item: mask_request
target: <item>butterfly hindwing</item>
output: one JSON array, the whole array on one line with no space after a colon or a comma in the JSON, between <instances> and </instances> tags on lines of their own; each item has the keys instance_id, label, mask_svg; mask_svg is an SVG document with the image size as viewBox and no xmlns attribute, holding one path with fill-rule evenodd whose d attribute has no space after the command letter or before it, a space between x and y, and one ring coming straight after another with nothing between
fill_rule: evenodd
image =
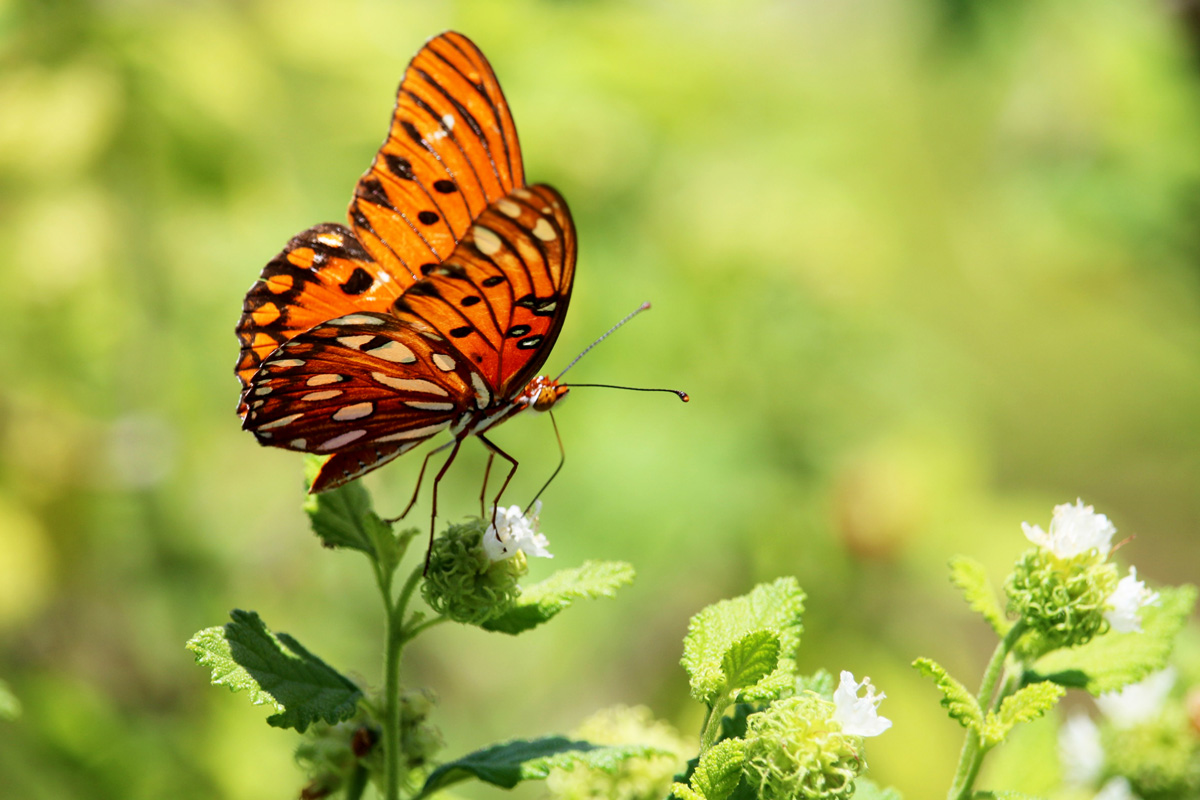
<instances>
[{"instance_id":1,"label":"butterfly hindwing","mask_svg":"<svg viewBox=\"0 0 1200 800\"><path fill-rule=\"evenodd\" d=\"M327 223L315 226L294 237L282 251L268 263L244 299L243 313L236 330L241 347L236 372L245 389L261 364L276 348L296 335L325 321L356 310L382 310L388 308L413 280L405 271L397 277L375 262L345 226ZM242 401L238 414L245 416L246 406Z\"/></svg>"},{"instance_id":2,"label":"butterfly hindwing","mask_svg":"<svg viewBox=\"0 0 1200 800\"><path fill-rule=\"evenodd\" d=\"M316 454L341 453L366 449L412 446L450 427L476 400L469 368L438 334L431 335L388 314L359 312L328 321L296 337L274 352L256 373L246 394L249 410L242 427L253 432L261 443Z\"/></svg>"},{"instance_id":3,"label":"butterfly hindwing","mask_svg":"<svg viewBox=\"0 0 1200 800\"><path fill-rule=\"evenodd\" d=\"M504 400L520 392L544 362L559 333L570 298L576 254L575 229L566 203L556 191L545 185L517 189L507 197L493 203L477 220L451 256L408 289L393 306L398 317L412 324L427 323L452 343L483 377L494 396Z\"/></svg>"},{"instance_id":4,"label":"butterfly hindwing","mask_svg":"<svg viewBox=\"0 0 1200 800\"><path fill-rule=\"evenodd\" d=\"M511 114L493 70L479 49L463 35L449 32L431 39L413 58L400 85L388 137L356 189L348 214L354 230L374 258L394 271L405 270L415 278L420 277L422 265L439 263L449 256L474 221L488 205L524 183L520 148Z\"/></svg>"}]
</instances>

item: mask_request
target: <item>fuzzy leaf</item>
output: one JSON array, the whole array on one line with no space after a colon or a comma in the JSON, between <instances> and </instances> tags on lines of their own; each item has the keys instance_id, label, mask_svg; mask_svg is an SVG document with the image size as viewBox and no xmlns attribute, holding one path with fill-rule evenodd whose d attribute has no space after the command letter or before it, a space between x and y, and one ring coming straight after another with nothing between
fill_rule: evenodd
<instances>
[{"instance_id":1,"label":"fuzzy leaf","mask_svg":"<svg viewBox=\"0 0 1200 800\"><path fill-rule=\"evenodd\" d=\"M632 758L646 758L661 755L674 755L656 748L640 745L606 746L558 736L529 740L518 740L492 746L475 752L439 767L431 773L415 800L472 777L501 788L510 789L524 781L545 779L553 768L569 769L579 765L612 773L625 761Z\"/></svg>"},{"instance_id":2,"label":"fuzzy leaf","mask_svg":"<svg viewBox=\"0 0 1200 800\"><path fill-rule=\"evenodd\" d=\"M672 784L670 797L677 798L680 800L706 800L703 795L699 794L688 786L677 782Z\"/></svg>"},{"instance_id":3,"label":"fuzzy leaf","mask_svg":"<svg viewBox=\"0 0 1200 800\"><path fill-rule=\"evenodd\" d=\"M1193 610L1197 596L1197 587L1186 585L1160 589L1161 602L1159 606L1142 609L1142 633L1106 633L1081 646L1052 652L1037 661L1032 680L1050 680L1065 686L1084 688L1093 695L1119 689L1165 667L1176 636Z\"/></svg>"},{"instance_id":4,"label":"fuzzy leaf","mask_svg":"<svg viewBox=\"0 0 1200 800\"><path fill-rule=\"evenodd\" d=\"M780 578L771 584L761 584L748 594L734 599L721 601L702 610L692 618L685 641L682 664L689 673L692 697L709 705L730 691L728 677L722 667L725 656L731 647L751 633L766 632L774 635L780 641L777 667L753 686L741 691L739 698L748 701L767 701L793 685L795 673L795 656L802 630L801 620L805 596L794 578Z\"/></svg>"},{"instance_id":5,"label":"fuzzy leaf","mask_svg":"<svg viewBox=\"0 0 1200 800\"><path fill-rule=\"evenodd\" d=\"M886 788L881 787L869 778L855 778L855 791L852 800L903 800L898 790L890 787Z\"/></svg>"},{"instance_id":6,"label":"fuzzy leaf","mask_svg":"<svg viewBox=\"0 0 1200 800\"><path fill-rule=\"evenodd\" d=\"M631 565L623 562L606 562L588 561L577 568L558 571L545 580L523 589L514 606L499 616L488 620L482 625L483 629L515 635L544 623L571 605L575 600L614 596L616 589L631 583L635 574Z\"/></svg>"},{"instance_id":7,"label":"fuzzy leaf","mask_svg":"<svg viewBox=\"0 0 1200 800\"><path fill-rule=\"evenodd\" d=\"M946 670L931 659L920 658L913 662L913 666L924 675L933 678L943 697L941 704L948 709L950 717L958 721L965 727L981 731L983 726L983 714L977 702L966 687L950 676Z\"/></svg>"},{"instance_id":8,"label":"fuzzy leaf","mask_svg":"<svg viewBox=\"0 0 1200 800\"><path fill-rule=\"evenodd\" d=\"M1061 686L1049 681L1045 681L1025 686L1002 701L998 713L988 713L982 736L984 747L989 748L1001 743L1016 724L1038 719L1056 705L1058 701L1067 691Z\"/></svg>"},{"instance_id":9,"label":"fuzzy leaf","mask_svg":"<svg viewBox=\"0 0 1200 800\"><path fill-rule=\"evenodd\" d=\"M811 691L826 700L832 702L835 689L835 682L831 673L822 668L810 675L798 677L796 684L796 694L806 691Z\"/></svg>"},{"instance_id":10,"label":"fuzzy leaf","mask_svg":"<svg viewBox=\"0 0 1200 800\"><path fill-rule=\"evenodd\" d=\"M198 663L211 669L213 685L226 685L233 691L245 690L254 705L268 704L277 712L266 720L270 725L304 731L314 721L321 720L334 724L353 716L362 693L357 686L301 646L296 640L284 633L271 633L255 612L235 610L231 613L232 623L199 631L187 644Z\"/></svg>"},{"instance_id":11,"label":"fuzzy leaf","mask_svg":"<svg viewBox=\"0 0 1200 800\"><path fill-rule=\"evenodd\" d=\"M11 721L17 719L21 714L22 709L21 704L17 697L13 694L8 684L4 681L0 679L0 720Z\"/></svg>"},{"instance_id":12,"label":"fuzzy leaf","mask_svg":"<svg viewBox=\"0 0 1200 800\"><path fill-rule=\"evenodd\" d=\"M708 800L726 800L733 792L741 780L743 766L745 759L745 743L739 739L728 739L720 742L707 750L700 759L697 767L691 778L690 785L693 790Z\"/></svg>"},{"instance_id":13,"label":"fuzzy leaf","mask_svg":"<svg viewBox=\"0 0 1200 800\"><path fill-rule=\"evenodd\" d=\"M1005 618L993 589L982 564L968 557L958 556L950 560L951 580L962 592L970 608L983 616L988 623L1002 639L1013 624Z\"/></svg>"},{"instance_id":14,"label":"fuzzy leaf","mask_svg":"<svg viewBox=\"0 0 1200 800\"><path fill-rule=\"evenodd\" d=\"M753 687L763 678L774 671L778 667L780 647L779 637L770 631L759 630L751 632L735 643L727 650L723 658L721 667L727 679L727 686L731 691Z\"/></svg>"},{"instance_id":15,"label":"fuzzy leaf","mask_svg":"<svg viewBox=\"0 0 1200 800\"><path fill-rule=\"evenodd\" d=\"M378 560L389 573L395 569L401 556L400 547L389 525L374 512L370 496L361 481L352 481L340 487L318 494L306 495L304 509L309 516L311 526L324 546L331 548L347 548L361 551ZM311 484L325 459L310 455L305 461L306 476Z\"/></svg>"}]
</instances>

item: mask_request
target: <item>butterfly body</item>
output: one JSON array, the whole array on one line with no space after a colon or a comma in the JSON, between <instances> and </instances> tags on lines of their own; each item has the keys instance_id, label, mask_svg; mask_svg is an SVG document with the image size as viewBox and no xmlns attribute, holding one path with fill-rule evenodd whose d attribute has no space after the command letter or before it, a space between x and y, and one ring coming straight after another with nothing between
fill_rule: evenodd
<instances>
[{"instance_id":1,"label":"butterfly body","mask_svg":"<svg viewBox=\"0 0 1200 800\"><path fill-rule=\"evenodd\" d=\"M331 489L374 469L445 431L453 437L450 461L465 438L478 435L491 451L517 463L482 436L486 431L524 409L546 410L568 390L538 373L558 336L570 300L576 253L575 227L564 199L548 185L525 185L517 134L497 80L482 53L461 34L447 33L430 40L413 59L400 86L388 138L356 188L348 213L350 226L325 223L297 235L266 267L246 297L237 331L242 348L236 371L244 386L238 412L261 444L329 456L310 491Z\"/></svg>"}]
</instances>

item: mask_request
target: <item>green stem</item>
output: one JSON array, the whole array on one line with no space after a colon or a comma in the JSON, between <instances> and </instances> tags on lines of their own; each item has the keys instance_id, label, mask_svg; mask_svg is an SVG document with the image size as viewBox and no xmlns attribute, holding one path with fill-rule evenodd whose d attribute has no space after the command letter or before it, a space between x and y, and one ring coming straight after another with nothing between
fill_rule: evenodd
<instances>
[{"instance_id":1,"label":"green stem","mask_svg":"<svg viewBox=\"0 0 1200 800\"><path fill-rule=\"evenodd\" d=\"M951 788L947 796L949 800L966 800L970 795L987 751L982 742L979 731L969 727ZM1024 634L1026 626L1023 620L1018 620L998 645L985 671L980 690L976 698L981 711L994 708L1001 700L996 691L997 683L1002 674L1007 657L1020 636Z\"/></svg>"},{"instance_id":2,"label":"green stem","mask_svg":"<svg viewBox=\"0 0 1200 800\"><path fill-rule=\"evenodd\" d=\"M706 752L708 748L715 744L720 732L722 720L730 702L727 696L722 695L710 708L704 724L700 745L700 754Z\"/></svg>"},{"instance_id":3,"label":"green stem","mask_svg":"<svg viewBox=\"0 0 1200 800\"><path fill-rule=\"evenodd\" d=\"M401 783L400 742L399 661L404 641L402 619L388 603L385 625L384 712L382 723L382 743L384 750L384 780L386 800L399 800Z\"/></svg>"}]
</instances>

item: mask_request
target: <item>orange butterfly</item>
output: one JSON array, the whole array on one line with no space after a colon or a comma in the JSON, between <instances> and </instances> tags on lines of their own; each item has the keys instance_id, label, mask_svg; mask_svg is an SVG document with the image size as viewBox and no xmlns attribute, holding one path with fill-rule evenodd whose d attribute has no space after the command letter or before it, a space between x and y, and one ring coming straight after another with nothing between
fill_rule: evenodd
<instances>
[{"instance_id":1,"label":"orange butterfly","mask_svg":"<svg viewBox=\"0 0 1200 800\"><path fill-rule=\"evenodd\" d=\"M449 31L430 40L411 61L401 83L388 137L358 184L348 211L349 227L327 222L300 233L270 262L246 295L237 333L241 346L236 372L243 386L238 413L261 444L329 456L309 491L332 489L379 467L440 432L451 432L453 450L438 475L440 481L466 437L473 435L510 463L509 480L518 463L484 437L486 430L525 409L547 410L569 391L554 379L536 375L559 335L570 299L576 256L576 230L564 199L548 185L526 186L516 129L496 76L480 50L463 35Z\"/></svg>"}]
</instances>

